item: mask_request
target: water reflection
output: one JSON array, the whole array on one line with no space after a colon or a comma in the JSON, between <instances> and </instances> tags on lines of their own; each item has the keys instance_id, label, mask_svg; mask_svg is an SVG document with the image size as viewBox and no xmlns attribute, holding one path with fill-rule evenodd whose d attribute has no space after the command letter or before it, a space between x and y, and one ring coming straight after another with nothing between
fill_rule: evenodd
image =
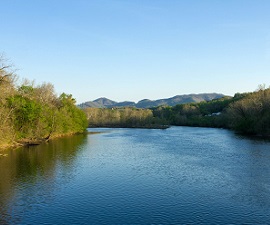
<instances>
[{"instance_id":1,"label":"water reflection","mask_svg":"<svg viewBox=\"0 0 270 225\"><path fill-rule=\"evenodd\" d=\"M8 156L0 158L0 169L1 173L0 182L0 224L132 224L267 224L270 220L270 146L268 142L242 138L227 130L183 127L173 127L166 130L120 129L99 129L106 132L94 135L69 137L39 146L8 151Z\"/></svg>"},{"instance_id":2,"label":"water reflection","mask_svg":"<svg viewBox=\"0 0 270 225\"><path fill-rule=\"evenodd\" d=\"M237 133L234 133L235 137L239 139L243 139L248 141L252 141L258 143L268 143L269 145L270 141L270 137L269 136L265 136L249 135L245 135Z\"/></svg>"},{"instance_id":3,"label":"water reflection","mask_svg":"<svg viewBox=\"0 0 270 225\"><path fill-rule=\"evenodd\" d=\"M86 142L86 135L76 135L71 138L69 137L62 138L48 142L38 146L33 146L10 150L4 152L8 156L0 158L0 169L1 173L0 182L0 224L19 223L19 218L16 218L15 214L20 214L29 208L41 205L36 200L45 202L49 200L50 196L55 188L57 188L57 183L56 179L59 179L59 174L57 174L61 169L61 183L64 179L67 181L72 178L72 173L78 152L82 149ZM32 197L42 192L43 197L41 198ZM21 211L21 213L15 212L17 210Z\"/></svg>"}]
</instances>

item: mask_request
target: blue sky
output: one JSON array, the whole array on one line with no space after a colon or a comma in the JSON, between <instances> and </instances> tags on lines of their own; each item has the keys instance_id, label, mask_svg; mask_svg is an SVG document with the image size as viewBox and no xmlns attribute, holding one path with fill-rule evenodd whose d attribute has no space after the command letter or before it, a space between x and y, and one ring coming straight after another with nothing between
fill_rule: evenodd
<instances>
[{"instance_id":1,"label":"blue sky","mask_svg":"<svg viewBox=\"0 0 270 225\"><path fill-rule=\"evenodd\" d=\"M144 98L153 99L166 98L181 94L214 92L232 95L237 92L243 92L254 91L260 83L270 86L270 0L264 0L86 0L0 0L1 7L0 22L1 31L0 40L0 52L4 52L17 68L19 77L35 80L37 84L44 82L49 82L53 84L57 93L65 92L73 94L78 103L102 97L106 97L117 101L130 100L137 101Z\"/></svg>"}]
</instances>

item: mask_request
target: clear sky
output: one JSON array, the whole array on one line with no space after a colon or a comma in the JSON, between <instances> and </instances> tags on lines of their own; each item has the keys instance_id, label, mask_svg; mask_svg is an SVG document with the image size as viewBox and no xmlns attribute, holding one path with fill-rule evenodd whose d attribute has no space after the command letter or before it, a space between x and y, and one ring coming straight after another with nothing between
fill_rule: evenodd
<instances>
[{"instance_id":1,"label":"clear sky","mask_svg":"<svg viewBox=\"0 0 270 225\"><path fill-rule=\"evenodd\" d=\"M237 92L243 92L254 91L259 84L270 85L270 0L264 0L0 0L1 11L0 16L0 49L14 64L18 70L19 77L35 80L37 84L44 82L49 82L53 84L57 93L65 92L73 94L78 103L102 97L106 97L116 101L166 98L181 94L214 92L232 95Z\"/></svg>"}]
</instances>

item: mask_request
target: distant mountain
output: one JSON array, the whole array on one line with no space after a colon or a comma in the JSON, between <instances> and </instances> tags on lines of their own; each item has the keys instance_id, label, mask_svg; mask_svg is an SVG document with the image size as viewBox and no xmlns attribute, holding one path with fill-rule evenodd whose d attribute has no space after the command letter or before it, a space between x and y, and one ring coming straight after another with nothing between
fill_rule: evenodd
<instances>
[{"instance_id":1,"label":"distant mountain","mask_svg":"<svg viewBox=\"0 0 270 225\"><path fill-rule=\"evenodd\" d=\"M97 104L100 105L104 107L110 107L115 105L116 104L118 103L116 102L106 98L99 98L93 101L96 105Z\"/></svg>"},{"instance_id":2,"label":"distant mountain","mask_svg":"<svg viewBox=\"0 0 270 225\"><path fill-rule=\"evenodd\" d=\"M144 108L148 108L160 106L162 105L173 106L180 104L196 102L207 101L224 97L226 95L214 93L205 93L203 94L198 94L178 95L170 98L164 99L153 100L145 99L141 100L137 103L131 101L117 102L111 100L106 98L99 98L93 101L89 101L78 105L78 107L83 108L91 107L92 108L102 108L123 107L129 107Z\"/></svg>"},{"instance_id":3,"label":"distant mountain","mask_svg":"<svg viewBox=\"0 0 270 225\"><path fill-rule=\"evenodd\" d=\"M109 99L105 98L99 98L93 101L88 101L84 103L77 105L81 108L85 108L89 107L94 108L106 108L115 107L116 103L117 105L118 103Z\"/></svg>"}]
</instances>

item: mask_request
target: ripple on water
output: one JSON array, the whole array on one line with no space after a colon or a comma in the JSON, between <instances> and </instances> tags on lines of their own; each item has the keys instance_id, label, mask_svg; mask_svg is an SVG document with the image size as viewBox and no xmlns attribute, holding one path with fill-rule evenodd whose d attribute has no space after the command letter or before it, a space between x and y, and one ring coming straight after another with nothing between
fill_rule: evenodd
<instances>
[{"instance_id":1,"label":"ripple on water","mask_svg":"<svg viewBox=\"0 0 270 225\"><path fill-rule=\"evenodd\" d=\"M239 138L227 130L183 127L173 127L165 130L123 129L101 129L107 132L86 136L77 136L73 138L59 140L42 146L9 152L7 157L1 158L0 170L3 174L0 178L0 193L1 215L0 223L13 224L267 224L270 220L270 163L270 148L269 143Z\"/></svg>"}]
</instances>

